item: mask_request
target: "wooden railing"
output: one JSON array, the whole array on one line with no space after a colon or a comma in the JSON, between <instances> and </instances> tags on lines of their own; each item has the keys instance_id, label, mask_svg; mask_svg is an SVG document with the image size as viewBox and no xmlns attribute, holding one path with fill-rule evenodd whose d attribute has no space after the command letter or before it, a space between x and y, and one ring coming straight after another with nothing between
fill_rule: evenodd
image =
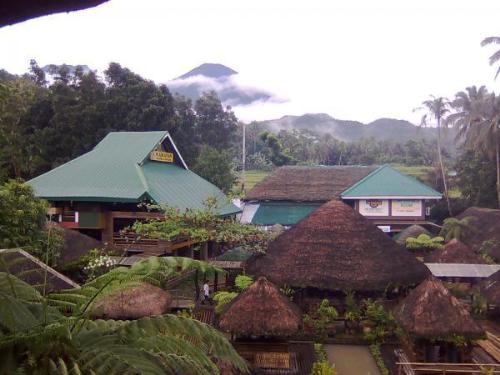
<instances>
[{"instance_id":1,"label":"wooden railing","mask_svg":"<svg viewBox=\"0 0 500 375\"><path fill-rule=\"evenodd\" d=\"M121 232L113 234L113 245L120 248L125 248L128 250L139 250L144 256L159 255L164 255L169 254L178 249L189 247L197 242L185 237L180 237L170 240L156 239L148 238L133 232Z\"/></svg>"},{"instance_id":2,"label":"wooden railing","mask_svg":"<svg viewBox=\"0 0 500 375\"><path fill-rule=\"evenodd\" d=\"M474 363L432 363L410 362L396 362L397 375L429 374L450 374L448 375L457 374L500 374L500 364L482 363L484 364ZM486 369L492 370L492 372L486 372Z\"/></svg>"}]
</instances>

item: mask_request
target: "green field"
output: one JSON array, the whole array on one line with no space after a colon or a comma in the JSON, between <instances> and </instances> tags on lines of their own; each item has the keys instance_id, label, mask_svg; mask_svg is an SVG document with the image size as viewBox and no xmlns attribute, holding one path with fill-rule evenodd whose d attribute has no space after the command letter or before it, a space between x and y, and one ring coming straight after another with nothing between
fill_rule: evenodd
<instances>
[{"instance_id":1,"label":"green field","mask_svg":"<svg viewBox=\"0 0 500 375\"><path fill-rule=\"evenodd\" d=\"M417 178L420 180L425 180L426 174L433 170L433 167L429 166L408 166L395 164L391 166L393 167L399 171L410 176Z\"/></svg>"},{"instance_id":2,"label":"green field","mask_svg":"<svg viewBox=\"0 0 500 375\"><path fill-rule=\"evenodd\" d=\"M270 173L272 172L269 171L255 170L248 170L245 174L246 183L245 184L245 190L248 191L257 183L261 181L263 179ZM238 179L237 184L237 190L241 190L241 181L242 180Z\"/></svg>"}]
</instances>

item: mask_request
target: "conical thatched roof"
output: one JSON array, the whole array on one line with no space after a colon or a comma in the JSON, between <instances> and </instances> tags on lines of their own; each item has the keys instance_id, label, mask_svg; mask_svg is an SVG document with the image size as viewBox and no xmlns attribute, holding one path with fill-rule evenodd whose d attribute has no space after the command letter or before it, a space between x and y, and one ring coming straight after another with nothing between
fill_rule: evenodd
<instances>
[{"instance_id":1,"label":"conical thatched roof","mask_svg":"<svg viewBox=\"0 0 500 375\"><path fill-rule=\"evenodd\" d=\"M172 299L170 293L160 288L147 283L141 282L134 286L123 289L117 290L105 295L94 304L92 311L92 316L113 319L137 319L148 316L160 315L166 313L171 303Z\"/></svg>"},{"instance_id":2,"label":"conical thatched roof","mask_svg":"<svg viewBox=\"0 0 500 375\"><path fill-rule=\"evenodd\" d=\"M431 234L428 230L423 227L419 225L414 224L406 228L399 233L394 237L394 240L398 243L404 246L406 243L406 239L410 237L414 237L415 238L422 234L424 234L431 235Z\"/></svg>"},{"instance_id":3,"label":"conical thatched roof","mask_svg":"<svg viewBox=\"0 0 500 375\"><path fill-rule=\"evenodd\" d=\"M479 284L480 293L487 299L489 303L500 305L500 271L495 272L495 273Z\"/></svg>"},{"instance_id":4,"label":"conical thatched roof","mask_svg":"<svg viewBox=\"0 0 500 375\"><path fill-rule=\"evenodd\" d=\"M323 205L294 227L279 236L270 243L267 253L250 262L247 269L249 273L266 276L270 280L279 285L286 284L293 287L310 287L328 290L382 291L390 284L408 285L419 284L429 273L428 269L409 252L386 235L367 219L342 202L333 200Z\"/></svg>"},{"instance_id":5,"label":"conical thatched roof","mask_svg":"<svg viewBox=\"0 0 500 375\"><path fill-rule=\"evenodd\" d=\"M403 329L412 336L423 338L447 338L454 334L461 335L470 338L481 336L484 332L476 323L472 318L467 310L444 286L437 278L430 277L409 293L409 295L398 305L394 313L396 319Z\"/></svg>"},{"instance_id":6,"label":"conical thatched roof","mask_svg":"<svg viewBox=\"0 0 500 375\"><path fill-rule=\"evenodd\" d=\"M484 264L486 263L482 257L477 254L469 247L456 239L454 239L449 242L443 246L443 248L434 250L432 253L425 257L425 263L452 263L475 264Z\"/></svg>"},{"instance_id":7,"label":"conical thatched roof","mask_svg":"<svg viewBox=\"0 0 500 375\"><path fill-rule=\"evenodd\" d=\"M219 325L222 330L244 336L252 335L259 336L285 336L290 335L298 331L301 321L301 314L299 309L270 282L265 277L261 277L243 292L234 300L230 304L223 313Z\"/></svg>"}]
</instances>

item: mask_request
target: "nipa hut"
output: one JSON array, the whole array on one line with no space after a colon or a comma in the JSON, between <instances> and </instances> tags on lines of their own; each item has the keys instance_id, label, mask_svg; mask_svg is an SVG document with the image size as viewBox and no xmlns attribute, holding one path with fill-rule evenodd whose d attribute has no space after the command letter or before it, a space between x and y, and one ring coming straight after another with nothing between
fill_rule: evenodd
<instances>
[{"instance_id":1,"label":"nipa hut","mask_svg":"<svg viewBox=\"0 0 500 375\"><path fill-rule=\"evenodd\" d=\"M167 312L171 304L172 300L170 293L160 288L144 282L141 282L136 285L126 288L120 289L104 295L93 305L92 314L95 317L120 320L133 319L138 319L143 317L161 315Z\"/></svg>"},{"instance_id":2,"label":"nipa hut","mask_svg":"<svg viewBox=\"0 0 500 375\"><path fill-rule=\"evenodd\" d=\"M301 314L298 308L271 283L265 277L261 277L234 300L231 303L222 315L219 325L222 330L240 336L288 336L297 332L300 326L301 320Z\"/></svg>"},{"instance_id":3,"label":"nipa hut","mask_svg":"<svg viewBox=\"0 0 500 375\"><path fill-rule=\"evenodd\" d=\"M441 249L437 249L425 257L425 263L450 263L473 264L486 264L485 260L471 249L471 248L455 238L442 247Z\"/></svg>"},{"instance_id":4,"label":"nipa hut","mask_svg":"<svg viewBox=\"0 0 500 375\"><path fill-rule=\"evenodd\" d=\"M277 287L262 276L237 297L226 307L219 322L219 329L231 333L233 337L238 339L232 343L240 355L248 361L256 373L303 374L309 374L314 358L312 345L307 343L291 343L287 341L287 337L296 333L301 325L301 311L288 298L279 291ZM260 339L265 336L265 340Z\"/></svg>"},{"instance_id":5,"label":"nipa hut","mask_svg":"<svg viewBox=\"0 0 500 375\"><path fill-rule=\"evenodd\" d=\"M280 235L270 243L266 254L251 261L247 267L247 272L259 275L263 275L276 284L290 286L309 290L300 292L320 298L327 297L323 291L340 292L347 291L383 293L389 285L406 286L416 285L428 276L429 272L425 265L417 260L411 253L396 243L368 220L349 206L339 201L333 200L322 206L294 227Z\"/></svg>"},{"instance_id":6,"label":"nipa hut","mask_svg":"<svg viewBox=\"0 0 500 375\"><path fill-rule=\"evenodd\" d=\"M394 312L395 319L407 334L406 347L414 361L435 362L468 362L471 345L471 341L482 336L484 332L472 318L467 310L448 290L437 278L430 277L409 293L407 297L398 305Z\"/></svg>"}]
</instances>

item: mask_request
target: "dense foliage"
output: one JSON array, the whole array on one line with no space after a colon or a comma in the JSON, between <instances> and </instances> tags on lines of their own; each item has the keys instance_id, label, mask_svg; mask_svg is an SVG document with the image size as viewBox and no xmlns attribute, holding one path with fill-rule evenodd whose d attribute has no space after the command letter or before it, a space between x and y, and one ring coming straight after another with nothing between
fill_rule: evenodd
<instances>
[{"instance_id":1,"label":"dense foliage","mask_svg":"<svg viewBox=\"0 0 500 375\"><path fill-rule=\"evenodd\" d=\"M102 79L93 72L83 72L80 68L72 72L64 65L52 69L53 82L49 83L42 69L32 60L29 74L19 77L0 70L1 93L0 98L0 180L10 177L31 178L89 151L110 131L143 131L168 130L172 135L184 158L189 165L195 165L203 145L231 153L237 129L237 121L231 110L222 106L215 93L206 93L193 104L189 99L173 96L165 85L158 85L115 63L110 64ZM226 162L222 167L231 170L233 166ZM216 175L208 175L213 179Z\"/></svg>"},{"instance_id":2,"label":"dense foliage","mask_svg":"<svg viewBox=\"0 0 500 375\"><path fill-rule=\"evenodd\" d=\"M0 373L47 374L135 374L139 373L158 374L218 374L217 361L224 361L245 372L246 365L223 335L211 327L192 319L170 315L151 317L127 321L102 320L90 321L88 313L94 300L110 288L123 287L135 281L158 282L178 273L179 266L183 269L216 270L201 262L172 258L151 258L129 269L119 268L77 289L47 298L39 294L33 287L6 273L0 273L0 369Z\"/></svg>"},{"instance_id":3,"label":"dense foliage","mask_svg":"<svg viewBox=\"0 0 500 375\"><path fill-rule=\"evenodd\" d=\"M233 246L239 245L249 248L254 251L261 252L265 251L268 242L270 238L270 233L252 225L242 224L234 218L226 217L221 217L215 214L213 210L214 206L209 204L206 209L201 210L193 209L181 212L171 207L163 207L164 213L164 217L160 219L154 219L144 222L137 222L132 226L133 230L140 234L153 238L169 240L179 237L184 237L189 238L198 243L214 240L219 243L224 243Z\"/></svg>"},{"instance_id":4,"label":"dense foliage","mask_svg":"<svg viewBox=\"0 0 500 375\"><path fill-rule=\"evenodd\" d=\"M433 237L426 234L421 234L416 237L408 237L406 240L406 248L412 250L433 250L441 248L443 246L444 238L439 236Z\"/></svg>"}]
</instances>

